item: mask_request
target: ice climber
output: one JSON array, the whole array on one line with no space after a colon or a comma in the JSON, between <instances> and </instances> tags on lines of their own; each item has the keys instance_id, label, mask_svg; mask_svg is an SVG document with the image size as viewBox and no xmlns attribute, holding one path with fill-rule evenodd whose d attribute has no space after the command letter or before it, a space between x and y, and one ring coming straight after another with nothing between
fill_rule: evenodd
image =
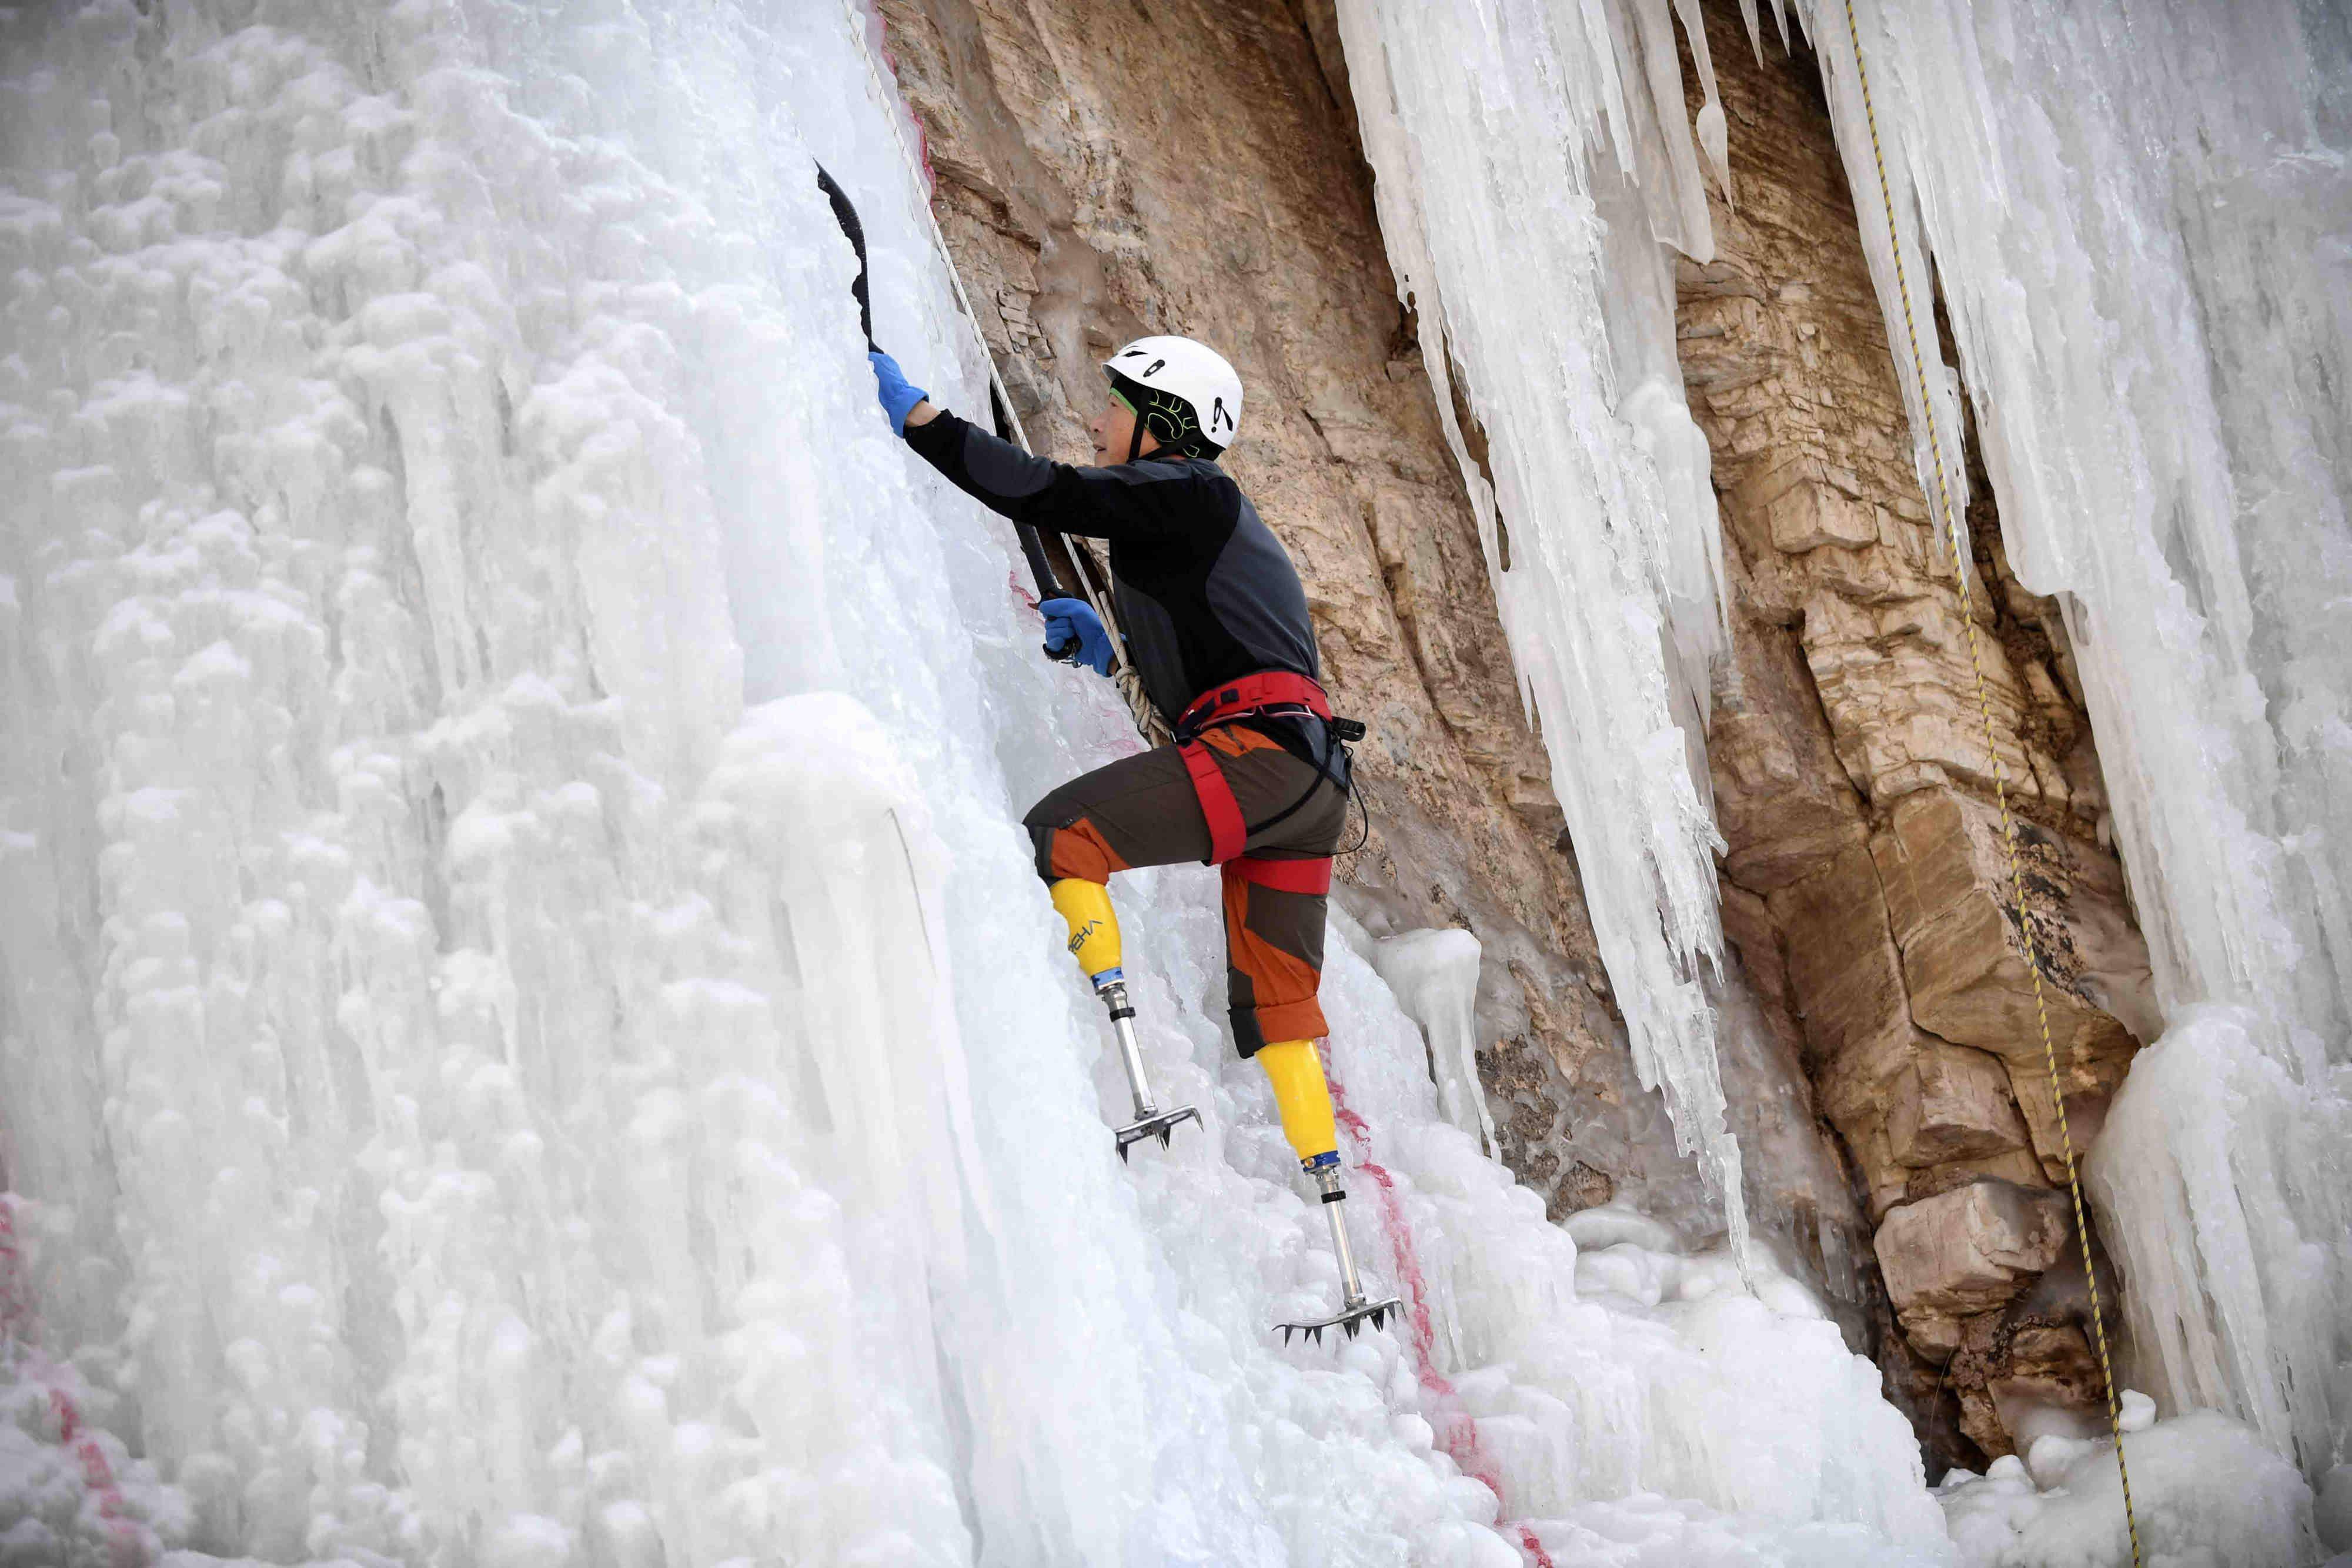
<instances>
[{"instance_id":1,"label":"ice climber","mask_svg":"<svg viewBox=\"0 0 2352 1568\"><path fill-rule=\"evenodd\" d=\"M930 402L886 352L870 354L883 406L910 447L957 486L1007 519L1041 530L1107 540L1117 623L1147 695L1177 741L1101 767L1052 790L1025 814L1038 872L1069 931L1068 946L1131 1047L1118 926L1107 885L1114 872L1188 862L1217 864L1222 872L1231 1026L1238 1052L1265 1071L1288 1143L1329 1204L1341 1197L1333 1108L1314 1041L1328 1031L1318 998L1331 862L1348 815L1349 740L1362 731L1330 715L1305 592L1283 546L1216 459L1236 436L1244 391L1230 363L1204 345L1181 336L1151 336L1130 342L1104 361L1108 401L1088 425L1096 464L1083 467L1037 457ZM1108 676L1115 664L1109 632L1082 599L1045 601L1050 651ZM1328 1210L1349 1300L1338 1318L1349 1332L1390 1305L1362 1300L1337 1208ZM1194 1113L1188 1109L1118 1129L1121 1155L1129 1143Z\"/></svg>"}]
</instances>

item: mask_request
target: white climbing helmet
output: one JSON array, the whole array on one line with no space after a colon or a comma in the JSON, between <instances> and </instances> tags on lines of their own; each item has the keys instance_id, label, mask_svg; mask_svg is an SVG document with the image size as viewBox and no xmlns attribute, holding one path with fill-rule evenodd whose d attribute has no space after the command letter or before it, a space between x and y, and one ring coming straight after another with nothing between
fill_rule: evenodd
<instances>
[{"instance_id":1,"label":"white climbing helmet","mask_svg":"<svg viewBox=\"0 0 2352 1568\"><path fill-rule=\"evenodd\" d=\"M1187 337L1162 335L1137 339L1102 362L1115 387L1133 406L1143 424L1163 445L1206 445L1211 455L1223 451L1235 439L1243 400L1242 383L1230 363L1214 350Z\"/></svg>"}]
</instances>

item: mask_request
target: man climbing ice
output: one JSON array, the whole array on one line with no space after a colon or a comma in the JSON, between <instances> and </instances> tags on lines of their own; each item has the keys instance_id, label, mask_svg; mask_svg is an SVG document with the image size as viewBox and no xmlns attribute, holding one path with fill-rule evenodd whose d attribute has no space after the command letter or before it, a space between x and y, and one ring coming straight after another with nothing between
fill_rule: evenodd
<instances>
[{"instance_id":1,"label":"man climbing ice","mask_svg":"<svg viewBox=\"0 0 2352 1568\"><path fill-rule=\"evenodd\" d=\"M1344 744L1362 731L1330 714L1305 593L1283 546L1215 460L1236 436L1244 392L1232 365L1207 346L1180 336L1139 338L1104 361L1109 401L1088 425L1097 461L1087 468L1041 459L930 403L886 352L870 353L883 406L908 444L954 485L1008 519L1041 530L1107 540L1117 618L1146 695L1177 741L1107 765L1054 789L1026 813L1038 873L1069 929L1069 948L1106 1003L1125 1048L1133 1049L1118 931L1107 883L1115 871L1189 862L1218 864L1223 874L1231 1024L1238 1053L1265 1069L1288 1143L1329 1206L1342 1198L1333 1108L1314 1041L1328 1030L1318 996L1331 862L1348 814L1349 761ZM1110 636L1093 609L1077 598L1045 601L1050 652L1108 676L1115 662ZM1347 1298L1338 1316L1288 1330L1378 1323L1395 1302L1363 1298L1337 1207L1328 1208ZM1118 1129L1119 1151L1191 1115L1188 1106Z\"/></svg>"}]
</instances>

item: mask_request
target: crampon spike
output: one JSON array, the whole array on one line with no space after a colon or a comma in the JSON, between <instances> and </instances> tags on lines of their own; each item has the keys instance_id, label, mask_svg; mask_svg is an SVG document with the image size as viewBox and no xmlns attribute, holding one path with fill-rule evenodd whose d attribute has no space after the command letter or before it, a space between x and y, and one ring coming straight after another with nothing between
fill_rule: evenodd
<instances>
[{"instance_id":1,"label":"crampon spike","mask_svg":"<svg viewBox=\"0 0 2352 1568\"><path fill-rule=\"evenodd\" d=\"M1293 1333L1302 1333L1319 1346L1321 1333L1328 1328L1339 1327L1352 1340L1368 1321L1375 1330L1382 1328L1392 1315L1402 1322L1402 1301L1393 1297L1374 1301L1358 1296L1348 1301L1340 1312L1324 1319L1300 1322L1284 1322L1276 1325L1283 1333L1285 1344L1288 1344Z\"/></svg>"},{"instance_id":2,"label":"crampon spike","mask_svg":"<svg viewBox=\"0 0 2352 1568\"><path fill-rule=\"evenodd\" d=\"M1129 1145L1146 1137L1157 1135L1164 1149L1171 1146L1171 1136L1175 1126L1187 1120L1199 1122L1197 1107L1181 1106L1163 1112L1149 1112L1135 1122L1114 1129L1117 1149L1123 1162L1127 1159Z\"/></svg>"}]
</instances>

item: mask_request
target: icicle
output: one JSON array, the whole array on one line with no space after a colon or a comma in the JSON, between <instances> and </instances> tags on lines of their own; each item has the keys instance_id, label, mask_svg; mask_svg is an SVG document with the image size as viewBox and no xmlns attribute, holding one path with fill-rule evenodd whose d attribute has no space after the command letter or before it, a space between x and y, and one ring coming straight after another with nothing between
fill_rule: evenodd
<instances>
[{"instance_id":1,"label":"icicle","mask_svg":"<svg viewBox=\"0 0 2352 1568\"><path fill-rule=\"evenodd\" d=\"M1695 121L1695 133L1728 205L1734 205L1727 158L1727 122L1720 99L1697 0L1675 0L1675 13L1692 52L1704 101ZM1752 33L1755 22L1751 6L1748 19Z\"/></svg>"},{"instance_id":2,"label":"icicle","mask_svg":"<svg viewBox=\"0 0 2352 1568\"><path fill-rule=\"evenodd\" d=\"M1663 1088L1684 1148L1696 1152L1724 1197L1727 1228L1744 1242L1738 1146L1727 1128L1699 966L1719 964L1711 819L1703 797L1705 684L1675 651L1721 628L1717 528L1701 443L1685 440L1667 254L1612 219L1617 209L1677 231L1702 195L1679 105L1666 0L1643 0L1615 24L1633 54L1552 47L1546 16L1507 3L1486 13L1349 0L1339 10L1361 128L1399 288L1422 301L1419 320L1441 413L1480 514L1506 631L1550 756L1599 938L1645 1083ZM1660 185L1634 199L1579 150L1613 148ZM1671 126L1613 124L1613 141L1600 135L1602 105L1671 104ZM1452 411L1458 400L1486 426L1491 469L1473 465ZM1494 551L1496 508L1508 518L1514 549L1508 572ZM1669 156L1644 157L1644 142L1680 150L1686 179ZM1531 189L1553 193L1539 207L1516 199ZM1457 360L1470 385L1451 385Z\"/></svg>"}]
</instances>

